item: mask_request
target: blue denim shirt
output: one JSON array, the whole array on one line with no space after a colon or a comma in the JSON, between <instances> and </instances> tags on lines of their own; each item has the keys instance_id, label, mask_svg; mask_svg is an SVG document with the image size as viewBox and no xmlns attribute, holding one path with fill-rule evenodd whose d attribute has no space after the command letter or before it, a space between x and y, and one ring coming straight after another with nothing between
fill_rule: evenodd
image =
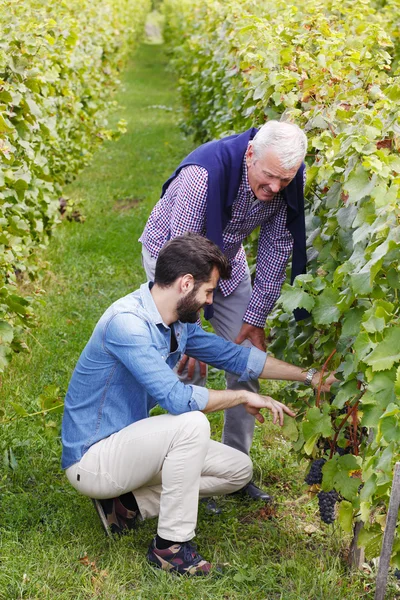
<instances>
[{"instance_id":1,"label":"blue denim shirt","mask_svg":"<svg viewBox=\"0 0 400 600\"><path fill-rule=\"evenodd\" d=\"M79 461L90 446L135 422L148 417L151 410L157 403L173 415L195 410L203 410L207 405L209 393L205 387L182 384L173 369L184 353L219 368L241 375L241 381L257 378L262 371L267 355L256 348L246 348L227 341L218 336L203 331L198 325L176 322L170 327L164 324L151 295L148 282L138 290L120 299L110 306L100 319L80 357L73 373L66 396L62 428L62 465L64 469ZM173 327L178 346L174 352L170 352L171 340L171 327Z\"/></svg>"}]
</instances>

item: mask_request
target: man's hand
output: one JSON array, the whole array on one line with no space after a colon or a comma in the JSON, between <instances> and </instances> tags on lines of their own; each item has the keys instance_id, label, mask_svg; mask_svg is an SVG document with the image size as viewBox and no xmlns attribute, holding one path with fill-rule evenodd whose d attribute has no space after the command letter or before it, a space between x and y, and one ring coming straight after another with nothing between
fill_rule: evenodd
<instances>
[{"instance_id":1,"label":"man's hand","mask_svg":"<svg viewBox=\"0 0 400 600\"><path fill-rule=\"evenodd\" d=\"M261 424L265 420L259 409L265 408L271 411L273 415L273 423L275 424L279 421L280 426L283 426L284 414L285 413L292 417L297 416L286 405L268 396L262 396L254 393L248 392L248 399L244 406L247 412L254 416Z\"/></svg>"},{"instance_id":2,"label":"man's hand","mask_svg":"<svg viewBox=\"0 0 400 600\"><path fill-rule=\"evenodd\" d=\"M180 360L177 372L181 376L187 363L187 375L188 379L192 379L194 375L196 362L200 363L199 364L200 372L201 377L206 377L207 373L207 367L206 363L197 360L184 354Z\"/></svg>"},{"instance_id":3,"label":"man's hand","mask_svg":"<svg viewBox=\"0 0 400 600\"><path fill-rule=\"evenodd\" d=\"M323 381L321 388L321 392L329 392L332 384L338 381L335 376L334 373L330 373ZM313 377L311 381L311 386L312 384L313 389L318 390L319 385L321 377L323 377L322 372L316 372Z\"/></svg>"},{"instance_id":4,"label":"man's hand","mask_svg":"<svg viewBox=\"0 0 400 600\"><path fill-rule=\"evenodd\" d=\"M266 351L266 347L265 332L263 328L257 327L244 322L243 322L242 326L236 339L234 340L236 344L240 344L246 339L250 340L253 345L259 349L265 352Z\"/></svg>"}]
</instances>

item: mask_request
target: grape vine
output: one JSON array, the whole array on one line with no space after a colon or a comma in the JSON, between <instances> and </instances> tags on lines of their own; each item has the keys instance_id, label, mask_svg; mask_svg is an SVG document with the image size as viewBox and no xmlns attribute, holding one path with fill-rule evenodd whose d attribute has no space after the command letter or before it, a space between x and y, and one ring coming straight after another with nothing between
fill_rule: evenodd
<instances>
[{"instance_id":1,"label":"grape vine","mask_svg":"<svg viewBox=\"0 0 400 600\"><path fill-rule=\"evenodd\" d=\"M312 460L324 454L320 501L333 503L334 491L341 499L337 520L345 531L351 532L356 519L365 523L358 539L369 559L379 552L385 513L388 506L394 463L400 452L400 305L398 299L400 287L400 139L399 0L354 3L347 0L317 0L288 3L283 0L251 0L219 2L165 0L166 34L173 66L178 72L185 115L185 128L202 141L242 130L275 117L296 121L307 133L309 140L306 189L309 272L283 287L280 303L267 322L271 350L278 357L303 366L336 370L339 381L332 397L319 393L313 397L296 385L286 388L286 400L298 409L299 417L284 428L298 455ZM311 318L296 324L291 313L299 307L309 310ZM395 566L400 567L400 539L396 539L392 559ZM257 234L248 241L248 255L256 256Z\"/></svg>"}]
</instances>

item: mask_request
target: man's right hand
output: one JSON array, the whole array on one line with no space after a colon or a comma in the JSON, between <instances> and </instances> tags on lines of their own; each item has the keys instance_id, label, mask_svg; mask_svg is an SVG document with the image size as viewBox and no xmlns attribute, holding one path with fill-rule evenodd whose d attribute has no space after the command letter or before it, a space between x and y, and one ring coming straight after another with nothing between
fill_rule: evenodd
<instances>
[{"instance_id":1,"label":"man's right hand","mask_svg":"<svg viewBox=\"0 0 400 600\"><path fill-rule=\"evenodd\" d=\"M200 376L204 379L207 375L207 367L206 363L199 361L184 354L181 359L179 363L177 371L178 375L182 375L182 374L187 364L187 377L190 381L193 378L195 371L196 362L200 363L199 364L200 372Z\"/></svg>"},{"instance_id":2,"label":"man's right hand","mask_svg":"<svg viewBox=\"0 0 400 600\"><path fill-rule=\"evenodd\" d=\"M297 415L284 404L268 396L262 396L251 392L247 392L248 400L243 404L247 412L255 417L260 423L264 423L265 419L259 410L265 408L270 410L273 415L273 422L275 425L279 421L280 426L283 426L284 418L284 412L293 418Z\"/></svg>"}]
</instances>

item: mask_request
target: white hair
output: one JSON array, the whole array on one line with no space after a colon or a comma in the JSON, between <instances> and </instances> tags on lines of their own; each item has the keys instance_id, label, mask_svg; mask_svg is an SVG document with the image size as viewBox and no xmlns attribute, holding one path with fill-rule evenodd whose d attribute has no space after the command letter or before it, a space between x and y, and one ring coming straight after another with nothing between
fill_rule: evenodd
<instances>
[{"instance_id":1,"label":"white hair","mask_svg":"<svg viewBox=\"0 0 400 600\"><path fill-rule=\"evenodd\" d=\"M300 164L304 159L307 149L307 138L305 134L296 124L271 120L264 124L259 130L253 139L251 144L253 148L255 159L260 159L266 148L272 149L280 161L283 169L289 170Z\"/></svg>"}]
</instances>

